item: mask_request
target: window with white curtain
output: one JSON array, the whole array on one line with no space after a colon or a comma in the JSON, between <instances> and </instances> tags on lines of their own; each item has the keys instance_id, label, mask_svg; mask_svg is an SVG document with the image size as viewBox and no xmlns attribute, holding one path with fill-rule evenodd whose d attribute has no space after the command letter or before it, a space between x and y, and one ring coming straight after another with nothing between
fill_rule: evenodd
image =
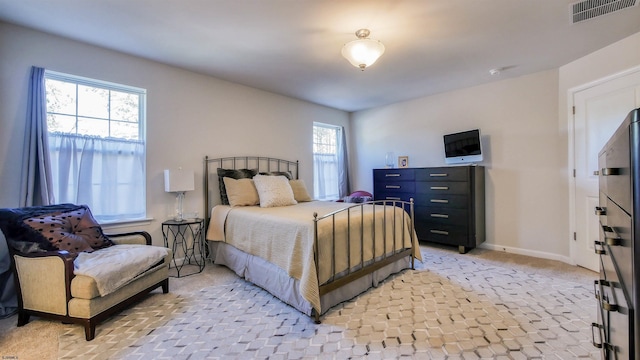
<instances>
[{"instance_id":1,"label":"window with white curtain","mask_svg":"<svg viewBox=\"0 0 640 360\"><path fill-rule=\"evenodd\" d=\"M47 70L45 76L48 140L55 199L57 203L88 204L98 222L113 222L146 218L146 173L145 116L146 90L138 88L54 72Z\"/></svg>"},{"instance_id":2,"label":"window with white curtain","mask_svg":"<svg viewBox=\"0 0 640 360\"><path fill-rule=\"evenodd\" d=\"M339 156L341 133L341 127L337 126L314 122L313 131L313 149L314 171L314 195L317 200L335 200L340 198L339 187Z\"/></svg>"}]
</instances>

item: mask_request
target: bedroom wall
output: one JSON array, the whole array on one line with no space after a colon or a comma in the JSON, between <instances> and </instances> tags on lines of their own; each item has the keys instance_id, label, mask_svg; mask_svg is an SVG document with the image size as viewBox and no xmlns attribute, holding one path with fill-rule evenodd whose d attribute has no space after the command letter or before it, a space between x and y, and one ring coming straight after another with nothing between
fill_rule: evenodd
<instances>
[{"instance_id":1,"label":"bedroom wall","mask_svg":"<svg viewBox=\"0 0 640 360\"><path fill-rule=\"evenodd\" d=\"M559 99L558 127L560 132L566 134L564 146L569 154L571 153L569 137L572 132L573 117L572 113L573 99L573 93L578 89L585 89L605 79L611 80L611 78L629 70L640 71L640 32L628 37L559 68ZM572 178L567 177L567 190L570 196L567 205L568 209L573 210L573 187ZM575 166L568 156L566 160L568 168ZM578 252L574 246L571 251ZM573 215L569 221L574 222Z\"/></svg>"},{"instance_id":2,"label":"bedroom wall","mask_svg":"<svg viewBox=\"0 0 640 360\"><path fill-rule=\"evenodd\" d=\"M180 166L196 171L196 190L186 194L185 212L197 211L203 215L202 173L204 156L262 155L301 161L301 177L312 191L312 123L316 121L344 126L349 133L349 115L345 112L297 100L140 58L33 30L0 22L0 123L0 207L13 207L19 204L21 166L28 83L31 66L38 66L53 70L147 89L147 212L154 221L134 227L149 231L158 245L162 242L160 223L172 213L175 195L164 192L163 169Z\"/></svg>"},{"instance_id":3,"label":"bedroom wall","mask_svg":"<svg viewBox=\"0 0 640 360\"><path fill-rule=\"evenodd\" d=\"M640 65L640 32L557 69L436 95L352 114L352 127L354 188L372 190L372 169L383 167L385 152L394 151L396 156L409 155L411 167L444 165L442 134L481 127L485 156L486 188L487 241L482 247L563 261L571 264L570 251L569 183L571 174L568 158L568 125L570 121L568 91Z\"/></svg>"},{"instance_id":4,"label":"bedroom wall","mask_svg":"<svg viewBox=\"0 0 640 360\"><path fill-rule=\"evenodd\" d=\"M557 120L558 104L558 70L552 70L427 97L353 114L351 127L356 147L353 154L357 177L356 188L372 190L372 169L383 167L385 152L392 151L397 155L408 155L410 167L445 166L442 134L476 128L481 129L486 181L486 247L565 261L568 254L566 201L567 197L563 175L563 135L558 132Z\"/></svg>"}]
</instances>

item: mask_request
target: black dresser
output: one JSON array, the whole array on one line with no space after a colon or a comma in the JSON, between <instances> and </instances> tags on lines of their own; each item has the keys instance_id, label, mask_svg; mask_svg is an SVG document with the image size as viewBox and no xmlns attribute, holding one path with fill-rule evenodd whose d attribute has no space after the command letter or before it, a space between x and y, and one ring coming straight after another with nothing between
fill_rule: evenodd
<instances>
[{"instance_id":1,"label":"black dresser","mask_svg":"<svg viewBox=\"0 0 640 360\"><path fill-rule=\"evenodd\" d=\"M595 243L595 252L600 255L600 278L594 282L595 295L598 302L598 322L592 324L593 344L602 349L603 359L640 359L640 320L637 310L640 298L640 287L639 283L640 267L634 260L640 258L640 234L640 217L635 216L640 210L640 108L631 112L604 147L599 154L599 206L595 209L600 221L600 237Z\"/></svg>"},{"instance_id":2,"label":"black dresser","mask_svg":"<svg viewBox=\"0 0 640 360\"><path fill-rule=\"evenodd\" d=\"M400 200L407 201L414 198L415 224L416 232L419 240L457 246L460 253L465 253L485 241L485 207L484 184L484 166L456 166L450 167L380 169L373 170L375 200Z\"/></svg>"}]
</instances>

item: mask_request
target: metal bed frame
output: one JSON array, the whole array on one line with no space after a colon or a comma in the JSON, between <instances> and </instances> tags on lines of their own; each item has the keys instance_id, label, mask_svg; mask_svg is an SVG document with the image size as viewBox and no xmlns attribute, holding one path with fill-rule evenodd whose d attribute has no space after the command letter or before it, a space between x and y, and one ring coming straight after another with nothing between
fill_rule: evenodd
<instances>
[{"instance_id":1,"label":"metal bed frame","mask_svg":"<svg viewBox=\"0 0 640 360\"><path fill-rule=\"evenodd\" d=\"M414 203L412 198L409 202L397 200L379 200L349 205L342 209L320 216L314 212L314 259L318 280L320 297L403 258L409 256L411 269L415 269L415 260L413 256L413 249L416 243L414 216ZM205 222L208 229L211 210L215 204L211 192L215 191L218 187L211 188L212 176L215 183L219 182L217 172L210 173L211 166L215 165L214 169L220 168L231 169L255 169L259 172L290 171L294 179L299 179L299 162L267 157L252 156L215 158L211 159L207 156L204 160ZM394 206L401 207L405 210L400 219L394 213L391 225L393 233L392 239L387 239L387 215L384 211L383 238L383 249L387 249L387 241L391 241L395 250L400 240L402 247L397 250L376 255L375 248L375 231L372 231L374 238L372 242L372 259L365 262L363 250L360 255L360 262L352 265L350 252L352 241L359 241L360 249L364 249L364 217L359 215L352 218L351 213L358 209L361 215L364 206L372 206L374 214L377 208L383 208L387 206ZM318 234L318 225L321 221L333 223L333 232L331 236L331 275L329 281L320 284L320 265L318 261L320 253ZM336 241L336 217L346 215L347 219L347 269L340 273L336 273L336 254L335 249ZM396 226L402 226L406 220L407 215L410 219L410 246L404 246L406 239L402 231L402 239L396 239ZM351 221L360 221L359 236L355 240L351 235ZM313 309L313 316L316 323L320 323L320 314ZM372 227L375 230L375 215Z\"/></svg>"}]
</instances>

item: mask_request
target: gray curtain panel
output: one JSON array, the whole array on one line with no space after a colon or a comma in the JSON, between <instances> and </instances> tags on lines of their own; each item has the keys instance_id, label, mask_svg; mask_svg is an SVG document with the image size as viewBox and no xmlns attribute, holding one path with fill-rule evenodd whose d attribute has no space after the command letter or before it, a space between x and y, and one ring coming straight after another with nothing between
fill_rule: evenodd
<instances>
[{"instance_id":1,"label":"gray curtain panel","mask_svg":"<svg viewBox=\"0 0 640 360\"><path fill-rule=\"evenodd\" d=\"M47 135L46 93L44 76L45 69L37 67L32 67L31 72L27 108L27 116L25 124L25 136L23 156L22 179L20 198L20 206L47 205L55 203L53 195L52 180Z\"/></svg>"},{"instance_id":2,"label":"gray curtain panel","mask_svg":"<svg viewBox=\"0 0 640 360\"><path fill-rule=\"evenodd\" d=\"M344 127L341 127L340 134L340 138L338 144L338 166L339 198L341 199L346 196L350 194L349 170L347 147L346 140L346 136L345 132Z\"/></svg>"}]
</instances>

